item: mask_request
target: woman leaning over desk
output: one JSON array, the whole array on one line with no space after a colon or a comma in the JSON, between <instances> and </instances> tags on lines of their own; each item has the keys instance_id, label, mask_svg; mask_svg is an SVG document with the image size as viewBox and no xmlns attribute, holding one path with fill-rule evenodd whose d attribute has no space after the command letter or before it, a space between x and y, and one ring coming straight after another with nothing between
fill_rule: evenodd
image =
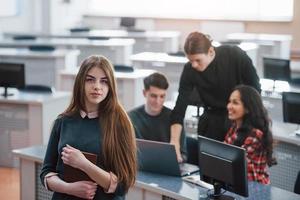
<instances>
[{"instance_id":1,"label":"woman leaning over desk","mask_svg":"<svg viewBox=\"0 0 300 200\"><path fill-rule=\"evenodd\" d=\"M225 143L232 144L246 149L248 180L251 181L256 181L265 184L269 184L270 180L269 175L267 170L268 166L272 166L277 161L272 157L273 149L273 140L272 133L270 129L270 121L268 117L267 111L264 107L259 93L252 87L243 85L239 85L234 89L229 98L227 106L228 114L228 118L234 122L225 137Z\"/></svg>"},{"instance_id":2,"label":"woman leaning over desk","mask_svg":"<svg viewBox=\"0 0 300 200\"><path fill-rule=\"evenodd\" d=\"M47 189L54 191L52 199L94 199L109 200L124 199L125 195L129 188L135 182L137 166L136 155L136 147L133 127L126 113L118 101L116 90L116 81L114 75L112 64L103 56L90 56L82 62L74 83L73 94L70 105L55 121L50 137L43 166L40 175L42 182ZM86 173L91 179L91 181L78 181L73 183L64 181L64 173L65 165L69 165ZM95 164L86 159L81 151L92 153L97 155L97 163Z\"/></svg>"}]
</instances>

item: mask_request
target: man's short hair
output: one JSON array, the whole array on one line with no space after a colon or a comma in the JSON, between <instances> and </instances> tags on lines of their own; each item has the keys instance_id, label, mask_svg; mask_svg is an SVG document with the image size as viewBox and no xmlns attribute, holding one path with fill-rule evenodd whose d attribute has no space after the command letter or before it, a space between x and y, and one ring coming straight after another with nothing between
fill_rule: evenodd
<instances>
[{"instance_id":1,"label":"man's short hair","mask_svg":"<svg viewBox=\"0 0 300 200\"><path fill-rule=\"evenodd\" d=\"M145 90L149 90L151 86L166 90L168 89L169 84L167 78L162 74L157 72L155 73L154 73L144 78L144 88Z\"/></svg>"}]
</instances>

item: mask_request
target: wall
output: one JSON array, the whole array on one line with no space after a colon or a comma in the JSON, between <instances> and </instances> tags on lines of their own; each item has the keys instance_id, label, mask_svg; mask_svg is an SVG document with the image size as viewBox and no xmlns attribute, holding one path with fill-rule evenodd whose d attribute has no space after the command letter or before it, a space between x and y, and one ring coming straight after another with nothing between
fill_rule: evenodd
<instances>
[{"instance_id":1,"label":"wall","mask_svg":"<svg viewBox=\"0 0 300 200\"><path fill-rule=\"evenodd\" d=\"M45 1L50 1L50 8L49 31L52 32L57 32L65 30L75 26L81 26L82 18L83 13L86 11L87 5L87 1L77 0L47 0Z\"/></svg>"},{"instance_id":2,"label":"wall","mask_svg":"<svg viewBox=\"0 0 300 200\"><path fill-rule=\"evenodd\" d=\"M17 31L21 32L24 31L26 32L34 30L35 21L34 13L33 11L35 7L35 4L38 4L37 0L27 0L25 1L19 1L20 3L20 7L19 12L16 16L6 17L0 17L0 31Z\"/></svg>"},{"instance_id":3,"label":"wall","mask_svg":"<svg viewBox=\"0 0 300 200\"><path fill-rule=\"evenodd\" d=\"M0 31L11 31L28 32L32 31L47 32L54 32L80 24L81 18L87 7L87 2L79 0L20 0L22 9L18 16L10 17L0 17ZM263 31L265 33L291 34L293 36L292 49L300 50L300 29L298 28L300 24L300 1L295 0L294 3L294 20L291 22L241 22L244 24L245 32L260 33ZM181 32L181 47L188 33L197 30L201 30L201 23L204 22L206 23L210 21L196 20L160 19L153 19L155 25L151 25L151 29L162 30L176 30ZM229 23L231 22L225 21L223 23Z\"/></svg>"},{"instance_id":4,"label":"wall","mask_svg":"<svg viewBox=\"0 0 300 200\"><path fill-rule=\"evenodd\" d=\"M244 22L245 32L256 33L262 33L285 34L291 34L293 38L292 43L292 50L300 51L300 27L299 29L300 23L300 1L296 0L294 2L294 18L292 22ZM186 37L190 32L201 29L201 23L204 22L206 23L208 21L198 20L179 20L155 19L155 29L162 30L177 30L182 33L181 38L181 44L183 44ZM228 21L224 21L224 23L231 23ZM227 27L221 27L225 29Z\"/></svg>"},{"instance_id":5,"label":"wall","mask_svg":"<svg viewBox=\"0 0 300 200\"><path fill-rule=\"evenodd\" d=\"M253 22L247 22L245 27L246 31L247 32L258 33L262 31L266 33L274 33L291 34L293 37L292 45L292 49L299 50L300 52L300 27L299 29L300 23L300 1L298 0L294 0L294 18L292 22L283 23Z\"/></svg>"},{"instance_id":6,"label":"wall","mask_svg":"<svg viewBox=\"0 0 300 200\"><path fill-rule=\"evenodd\" d=\"M40 32L44 33L55 32L59 31L64 30L73 26L79 25L82 20L82 15L86 10L87 2L79 0L20 0L20 12L16 16L8 17L0 17L0 32Z\"/></svg>"}]
</instances>

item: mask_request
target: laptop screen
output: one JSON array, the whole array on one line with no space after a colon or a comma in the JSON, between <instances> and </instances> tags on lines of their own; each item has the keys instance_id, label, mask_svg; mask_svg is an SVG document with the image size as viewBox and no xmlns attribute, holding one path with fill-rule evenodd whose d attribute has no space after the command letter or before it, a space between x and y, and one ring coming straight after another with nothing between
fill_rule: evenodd
<instances>
[{"instance_id":1,"label":"laptop screen","mask_svg":"<svg viewBox=\"0 0 300 200\"><path fill-rule=\"evenodd\" d=\"M136 139L138 150L139 170L173 176L178 176L187 175L194 172L198 170L198 166L193 167L187 166L189 164L184 164L180 166L179 165L176 154L174 145L167 143L140 139ZM180 173L184 170L184 174ZM187 168L182 170L181 168Z\"/></svg>"}]
</instances>

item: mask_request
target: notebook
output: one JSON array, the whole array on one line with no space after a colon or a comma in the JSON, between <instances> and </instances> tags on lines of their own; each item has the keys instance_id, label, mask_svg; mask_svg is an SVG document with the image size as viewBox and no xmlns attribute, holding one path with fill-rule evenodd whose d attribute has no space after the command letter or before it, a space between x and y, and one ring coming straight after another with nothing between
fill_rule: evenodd
<instances>
[{"instance_id":1,"label":"notebook","mask_svg":"<svg viewBox=\"0 0 300 200\"><path fill-rule=\"evenodd\" d=\"M66 164L64 164L64 172L63 177L64 181L68 182L68 183L72 182L83 181L93 181L86 173L79 169L78 169ZM98 163L97 162L97 155L92 153L84 152L82 152L86 158L94 164Z\"/></svg>"},{"instance_id":2,"label":"notebook","mask_svg":"<svg viewBox=\"0 0 300 200\"><path fill-rule=\"evenodd\" d=\"M186 163L178 163L174 145L167 143L140 139L136 139L138 151L139 170L173 176L187 176L199 172L198 166Z\"/></svg>"}]
</instances>

